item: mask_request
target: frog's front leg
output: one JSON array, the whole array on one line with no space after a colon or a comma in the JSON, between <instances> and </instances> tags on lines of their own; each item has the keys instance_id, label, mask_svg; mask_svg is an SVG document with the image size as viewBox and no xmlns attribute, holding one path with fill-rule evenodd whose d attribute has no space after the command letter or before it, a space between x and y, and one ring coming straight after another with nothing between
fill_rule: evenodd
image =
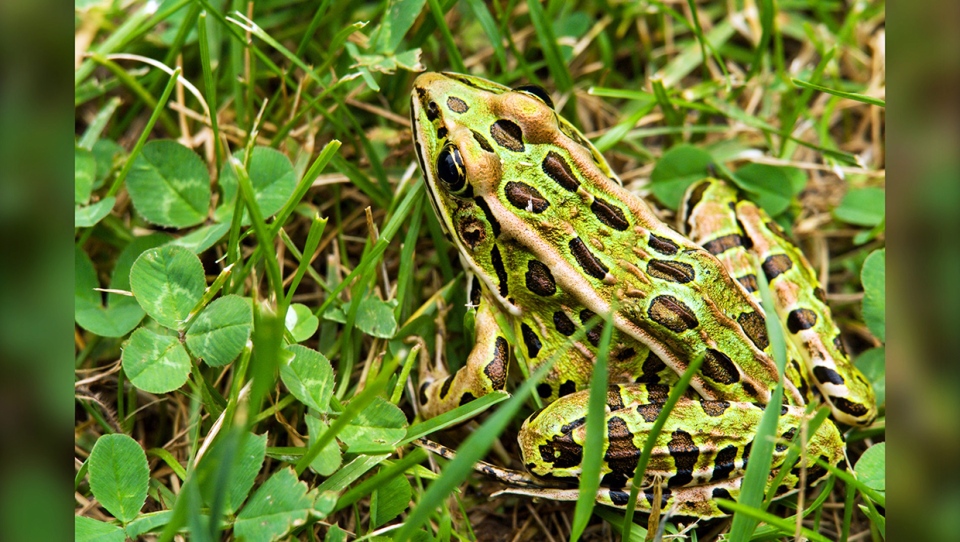
<instances>
[{"instance_id":1,"label":"frog's front leg","mask_svg":"<svg viewBox=\"0 0 960 542\"><path fill-rule=\"evenodd\" d=\"M686 515L711 516L722 514L710 500L716 497L736 498L764 408L754 403L703 400L687 395L678 401L657 438L646 469L638 483L646 496L656 495L654 486L659 484L664 503L663 511L675 506ZM579 483L584 455L602 454L600 502L617 506L626 505L624 497L635 483L633 476L643 447L653 425L664 406L665 386L633 384L612 386L608 389L603 446L598 450L585 450L588 390L563 397L530 417L521 429L519 441L525 467L534 475L553 480L567 480L573 485ZM806 469L806 484L811 487L828 473L816 465L816 458L835 466L844 464L844 444L837 427L827 419L807 441L803 464ZM777 431L778 443L774 452L770 481L784 465L788 444L808 419L803 408L783 405ZM788 471L777 490L778 497L794 492L799 488L801 468ZM653 502L638 502L638 509L649 509ZM564 499L562 490L555 493L551 498Z\"/></svg>"},{"instance_id":2,"label":"frog's front leg","mask_svg":"<svg viewBox=\"0 0 960 542\"><path fill-rule=\"evenodd\" d=\"M421 412L424 418L434 417L489 393L505 388L509 364L509 346L497 323L493 303L484 299L478 305L475 321L475 330L476 342L464 366L451 376L442 365L433 369L421 368L420 394Z\"/></svg>"}]
</instances>

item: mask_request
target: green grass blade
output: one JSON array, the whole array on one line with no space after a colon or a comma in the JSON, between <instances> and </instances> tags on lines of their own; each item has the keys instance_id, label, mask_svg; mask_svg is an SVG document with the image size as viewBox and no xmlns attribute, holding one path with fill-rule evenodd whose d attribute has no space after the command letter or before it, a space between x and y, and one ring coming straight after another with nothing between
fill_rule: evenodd
<instances>
[{"instance_id":1,"label":"green grass blade","mask_svg":"<svg viewBox=\"0 0 960 542\"><path fill-rule=\"evenodd\" d=\"M885 100L875 98L862 94L843 91L812 83L807 82L796 78L791 78L790 81L796 86L807 89L824 92L835 96L885 108Z\"/></svg>"},{"instance_id":2,"label":"green grass blade","mask_svg":"<svg viewBox=\"0 0 960 542\"><path fill-rule=\"evenodd\" d=\"M606 432L605 417L608 383L608 358L613 327L612 315L608 315L603 328L590 384L584 451L594 450L598 453L584 453L580 483L580 494L577 500L570 536L571 541L579 540L592 514L595 503L595 497L600 486L601 463L603 458L599 452L603 447Z\"/></svg>"}]
</instances>

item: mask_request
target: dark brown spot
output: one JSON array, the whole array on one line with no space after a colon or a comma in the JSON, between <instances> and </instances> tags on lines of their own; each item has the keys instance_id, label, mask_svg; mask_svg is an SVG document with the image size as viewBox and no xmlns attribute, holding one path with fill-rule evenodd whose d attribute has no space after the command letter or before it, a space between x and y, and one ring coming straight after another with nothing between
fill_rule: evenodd
<instances>
[{"instance_id":1,"label":"dark brown spot","mask_svg":"<svg viewBox=\"0 0 960 542\"><path fill-rule=\"evenodd\" d=\"M426 112L428 120L432 122L440 118L439 108L435 102L431 101L426 105Z\"/></svg>"},{"instance_id":2,"label":"dark brown spot","mask_svg":"<svg viewBox=\"0 0 960 542\"><path fill-rule=\"evenodd\" d=\"M651 351L648 354L641 367L642 375L638 382L654 384L659 383L660 375L658 374L666 368L665 362Z\"/></svg>"},{"instance_id":3,"label":"dark brown spot","mask_svg":"<svg viewBox=\"0 0 960 542\"><path fill-rule=\"evenodd\" d=\"M835 347L839 352L845 356L847 355L847 353L840 334L838 334L833 338L833 343Z\"/></svg>"},{"instance_id":4,"label":"dark brown spot","mask_svg":"<svg viewBox=\"0 0 960 542\"><path fill-rule=\"evenodd\" d=\"M761 399L759 390L749 381L742 381L741 386L745 393L752 398L757 401Z\"/></svg>"},{"instance_id":5,"label":"dark brown spot","mask_svg":"<svg viewBox=\"0 0 960 542\"><path fill-rule=\"evenodd\" d=\"M740 376L736 366L726 354L714 349L708 348L704 354L704 360L700 370L706 376L716 382L723 384L732 384L740 381Z\"/></svg>"},{"instance_id":6,"label":"dark brown spot","mask_svg":"<svg viewBox=\"0 0 960 542\"><path fill-rule=\"evenodd\" d=\"M717 417L722 416L729 406L729 402L722 400L705 400L700 402L703 409L706 414L712 417Z\"/></svg>"},{"instance_id":7,"label":"dark brown spot","mask_svg":"<svg viewBox=\"0 0 960 542\"><path fill-rule=\"evenodd\" d=\"M607 396L607 405L611 411L620 410L624 408L624 403L620 391L620 387L616 385L612 385L608 387Z\"/></svg>"},{"instance_id":8,"label":"dark brown spot","mask_svg":"<svg viewBox=\"0 0 960 542\"><path fill-rule=\"evenodd\" d=\"M569 249L584 272L593 277L599 280L605 279L608 269L589 249L586 245L578 236L569 241Z\"/></svg>"},{"instance_id":9,"label":"dark brown spot","mask_svg":"<svg viewBox=\"0 0 960 542\"><path fill-rule=\"evenodd\" d=\"M552 387L546 383L542 383L537 386L537 392L539 396L543 399L549 398L552 394Z\"/></svg>"},{"instance_id":10,"label":"dark brown spot","mask_svg":"<svg viewBox=\"0 0 960 542\"><path fill-rule=\"evenodd\" d=\"M796 434L796 428L791 428L782 434L779 442L775 445L775 449L777 453L781 453L785 451L793 440Z\"/></svg>"},{"instance_id":11,"label":"dark brown spot","mask_svg":"<svg viewBox=\"0 0 960 542\"><path fill-rule=\"evenodd\" d=\"M544 211L549 207L549 203L536 188L524 183L515 181L511 181L505 184L504 191L506 197L516 208L535 213L540 213Z\"/></svg>"},{"instance_id":12,"label":"dark brown spot","mask_svg":"<svg viewBox=\"0 0 960 542\"><path fill-rule=\"evenodd\" d=\"M648 401L652 402L663 403L668 399L670 388L669 386L660 384L647 385Z\"/></svg>"},{"instance_id":13,"label":"dark brown spot","mask_svg":"<svg viewBox=\"0 0 960 542\"><path fill-rule=\"evenodd\" d=\"M508 278L498 246L496 244L491 251L491 263L495 271L498 278L500 295L505 298L508 294Z\"/></svg>"},{"instance_id":14,"label":"dark brown spot","mask_svg":"<svg viewBox=\"0 0 960 542\"><path fill-rule=\"evenodd\" d=\"M647 266L647 273L651 276L658 279L684 284L689 282L695 279L695 272L692 266L686 263L666 260L650 260Z\"/></svg>"},{"instance_id":15,"label":"dark brown spot","mask_svg":"<svg viewBox=\"0 0 960 542\"><path fill-rule=\"evenodd\" d=\"M625 361L630 359L636 355L636 351L631 347L627 347L619 350L615 353L613 357L618 361Z\"/></svg>"},{"instance_id":16,"label":"dark brown spot","mask_svg":"<svg viewBox=\"0 0 960 542\"><path fill-rule=\"evenodd\" d=\"M843 377L834 370L830 368L822 366L818 366L813 368L813 375L819 382L840 385L844 385L845 381Z\"/></svg>"},{"instance_id":17,"label":"dark brown spot","mask_svg":"<svg viewBox=\"0 0 960 542\"><path fill-rule=\"evenodd\" d=\"M616 490L609 490L608 492L611 502L614 506L623 507L627 505L629 501L629 492L622 491Z\"/></svg>"},{"instance_id":18,"label":"dark brown spot","mask_svg":"<svg viewBox=\"0 0 960 542\"><path fill-rule=\"evenodd\" d=\"M525 323L521 323L521 332L522 338L527 348L529 358L535 358L539 352L542 346L540 339L534 331Z\"/></svg>"},{"instance_id":19,"label":"dark brown spot","mask_svg":"<svg viewBox=\"0 0 960 542\"><path fill-rule=\"evenodd\" d=\"M516 152L524 152L524 146L521 127L510 120L502 119L493 123L490 129L490 133L495 142L506 149Z\"/></svg>"},{"instance_id":20,"label":"dark brown spot","mask_svg":"<svg viewBox=\"0 0 960 542\"><path fill-rule=\"evenodd\" d=\"M637 411L643 418L646 422L651 423L655 421L662 410L664 403L650 403L646 404L642 404L637 407Z\"/></svg>"},{"instance_id":21,"label":"dark brown spot","mask_svg":"<svg viewBox=\"0 0 960 542\"><path fill-rule=\"evenodd\" d=\"M483 150L487 152L493 153L494 149L483 135L476 131L472 130L472 134L474 138Z\"/></svg>"},{"instance_id":22,"label":"dark brown spot","mask_svg":"<svg viewBox=\"0 0 960 542\"><path fill-rule=\"evenodd\" d=\"M726 488L713 488L711 495L713 499L725 499L733 501L735 500Z\"/></svg>"},{"instance_id":23,"label":"dark brown spot","mask_svg":"<svg viewBox=\"0 0 960 542\"><path fill-rule=\"evenodd\" d=\"M759 288L756 275L752 274L748 274L741 277L737 278L738 281L744 288L748 293L752 293L758 291Z\"/></svg>"},{"instance_id":24,"label":"dark brown spot","mask_svg":"<svg viewBox=\"0 0 960 542\"><path fill-rule=\"evenodd\" d=\"M654 250L665 255L673 255L677 253L679 249L678 245L669 239L661 237L651 233L648 242L649 246Z\"/></svg>"},{"instance_id":25,"label":"dark brown spot","mask_svg":"<svg viewBox=\"0 0 960 542\"><path fill-rule=\"evenodd\" d=\"M428 401L428 398L426 394L426 390L428 389L430 382L425 382L420 385L419 390L419 397L421 405L426 405Z\"/></svg>"},{"instance_id":26,"label":"dark brown spot","mask_svg":"<svg viewBox=\"0 0 960 542\"><path fill-rule=\"evenodd\" d=\"M674 459L676 474L669 479L668 484L669 487L685 486L691 483L693 479L693 474L699 455L699 449L695 444L691 435L685 431L677 430L673 432L671 440L668 443L668 449L670 454Z\"/></svg>"},{"instance_id":27,"label":"dark brown spot","mask_svg":"<svg viewBox=\"0 0 960 542\"><path fill-rule=\"evenodd\" d=\"M586 422L586 416L575 419L568 423L561 426L560 431L561 434L569 434L578 428L583 426Z\"/></svg>"},{"instance_id":28,"label":"dark brown spot","mask_svg":"<svg viewBox=\"0 0 960 542\"><path fill-rule=\"evenodd\" d=\"M728 250L733 248L743 246L742 238L740 234L731 234L722 236L707 242L702 245L705 249L715 256L719 255Z\"/></svg>"},{"instance_id":29,"label":"dark brown spot","mask_svg":"<svg viewBox=\"0 0 960 542\"><path fill-rule=\"evenodd\" d=\"M742 313L736 320L745 333L759 350L765 350L769 345L769 340L766 329L764 316L756 312L751 312L747 313Z\"/></svg>"},{"instance_id":30,"label":"dark brown spot","mask_svg":"<svg viewBox=\"0 0 960 542\"><path fill-rule=\"evenodd\" d=\"M458 406L462 406L466 404L475 400L476 398L472 393L468 392L464 392L461 397Z\"/></svg>"},{"instance_id":31,"label":"dark brown spot","mask_svg":"<svg viewBox=\"0 0 960 542\"><path fill-rule=\"evenodd\" d=\"M466 216L457 222L457 230L461 239L471 250L475 250L486 238L486 227L483 221L470 216Z\"/></svg>"},{"instance_id":32,"label":"dark brown spot","mask_svg":"<svg viewBox=\"0 0 960 542\"><path fill-rule=\"evenodd\" d=\"M618 231L626 231L629 227L629 223L622 210L618 207L600 198L595 198L591 205L591 209L599 220L604 224Z\"/></svg>"},{"instance_id":33,"label":"dark brown spot","mask_svg":"<svg viewBox=\"0 0 960 542\"><path fill-rule=\"evenodd\" d=\"M686 217L690 217L693 210L701 200L705 191L709 187L710 183L705 181L697 185L691 190L688 191L689 196L686 198L684 216Z\"/></svg>"},{"instance_id":34,"label":"dark brown spot","mask_svg":"<svg viewBox=\"0 0 960 542\"><path fill-rule=\"evenodd\" d=\"M539 451L543 462L550 463L556 468L560 469L576 467L581 463L583 452L583 448L573 440L572 435L570 433L555 436L545 444L539 446Z\"/></svg>"},{"instance_id":35,"label":"dark brown spot","mask_svg":"<svg viewBox=\"0 0 960 542\"><path fill-rule=\"evenodd\" d=\"M441 140L445 139L447 136L448 131L445 127L441 127L437 129L437 138Z\"/></svg>"},{"instance_id":36,"label":"dark brown spot","mask_svg":"<svg viewBox=\"0 0 960 542\"><path fill-rule=\"evenodd\" d=\"M803 330L809 329L815 326L817 322L817 314L811 310L803 308L799 308L790 312L787 319L787 326L789 331L795 334Z\"/></svg>"},{"instance_id":37,"label":"dark brown spot","mask_svg":"<svg viewBox=\"0 0 960 542\"><path fill-rule=\"evenodd\" d=\"M735 469L735 462L737 451L737 447L733 445L729 445L717 452L714 462L714 466L710 482L715 482L729 479L730 475Z\"/></svg>"},{"instance_id":38,"label":"dark brown spot","mask_svg":"<svg viewBox=\"0 0 960 542\"><path fill-rule=\"evenodd\" d=\"M597 325L593 325L586 333L587 340L594 346L598 346L601 336L601 328ZM585 327L591 319L597 315L588 309L583 309L579 314L580 321Z\"/></svg>"},{"instance_id":39,"label":"dark brown spot","mask_svg":"<svg viewBox=\"0 0 960 542\"><path fill-rule=\"evenodd\" d=\"M491 360L484 369L484 372L491 382L491 386L493 390L501 390L505 389L508 368L509 352L509 345L505 338L497 336L495 340L493 356Z\"/></svg>"},{"instance_id":40,"label":"dark brown spot","mask_svg":"<svg viewBox=\"0 0 960 542\"><path fill-rule=\"evenodd\" d=\"M567 380L559 386L558 391L558 396L561 397L574 393L576 390L576 384L571 380Z\"/></svg>"},{"instance_id":41,"label":"dark brown spot","mask_svg":"<svg viewBox=\"0 0 960 542\"><path fill-rule=\"evenodd\" d=\"M550 150L547 154L542 163L542 169L546 174L563 188L571 192L576 192L580 184L572 172L570 167L560 154Z\"/></svg>"},{"instance_id":42,"label":"dark brown spot","mask_svg":"<svg viewBox=\"0 0 960 542\"><path fill-rule=\"evenodd\" d=\"M447 107L453 112L461 114L467 112L469 108L468 104L463 100L453 96L447 97Z\"/></svg>"},{"instance_id":43,"label":"dark brown spot","mask_svg":"<svg viewBox=\"0 0 960 542\"><path fill-rule=\"evenodd\" d=\"M556 311L553 315L553 320L557 331L566 336L570 336L576 331L575 325L563 311Z\"/></svg>"},{"instance_id":44,"label":"dark brown spot","mask_svg":"<svg viewBox=\"0 0 960 542\"><path fill-rule=\"evenodd\" d=\"M624 420L617 416L613 416L608 420L607 427L608 446L604 458L611 471L603 477L602 484L606 487L617 489L622 489L634 474L641 451L634 445L633 436Z\"/></svg>"},{"instance_id":45,"label":"dark brown spot","mask_svg":"<svg viewBox=\"0 0 960 542\"><path fill-rule=\"evenodd\" d=\"M449 392L449 390L453 382L453 375L447 376L444 380L439 392L439 397L441 400L445 399Z\"/></svg>"},{"instance_id":46,"label":"dark brown spot","mask_svg":"<svg viewBox=\"0 0 960 542\"><path fill-rule=\"evenodd\" d=\"M499 222L493 214L485 199L481 197L476 197L474 201L484 214L487 221L490 225L492 229L494 237L499 237L500 233L500 226Z\"/></svg>"},{"instance_id":47,"label":"dark brown spot","mask_svg":"<svg viewBox=\"0 0 960 542\"><path fill-rule=\"evenodd\" d=\"M528 260L528 270L525 275L526 286L532 292L540 296L549 296L556 293L556 284L551 272L547 266L541 262L536 260Z\"/></svg>"},{"instance_id":48,"label":"dark brown spot","mask_svg":"<svg viewBox=\"0 0 960 542\"><path fill-rule=\"evenodd\" d=\"M826 299L826 294L822 287L814 287L813 293L815 297L823 303L826 304L827 300Z\"/></svg>"},{"instance_id":49,"label":"dark brown spot","mask_svg":"<svg viewBox=\"0 0 960 542\"><path fill-rule=\"evenodd\" d=\"M865 405L851 401L845 398L830 395L829 400L836 408L845 413L858 418L866 415L869 413L869 409Z\"/></svg>"},{"instance_id":50,"label":"dark brown spot","mask_svg":"<svg viewBox=\"0 0 960 542\"><path fill-rule=\"evenodd\" d=\"M648 311L648 315L652 320L676 333L680 333L687 330L696 328L699 324L694 312L681 301L672 296L666 295L662 295L653 299Z\"/></svg>"},{"instance_id":51,"label":"dark brown spot","mask_svg":"<svg viewBox=\"0 0 960 542\"><path fill-rule=\"evenodd\" d=\"M792 268L793 264L792 260L786 254L775 254L766 258L762 264L762 268L768 281L770 281Z\"/></svg>"}]
</instances>

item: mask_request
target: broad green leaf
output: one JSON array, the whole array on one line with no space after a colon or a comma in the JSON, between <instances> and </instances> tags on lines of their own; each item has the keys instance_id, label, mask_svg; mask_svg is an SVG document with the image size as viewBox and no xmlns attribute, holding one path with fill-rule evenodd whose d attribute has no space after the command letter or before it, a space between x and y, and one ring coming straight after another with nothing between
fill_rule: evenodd
<instances>
[{"instance_id":1,"label":"broad green leaf","mask_svg":"<svg viewBox=\"0 0 960 542\"><path fill-rule=\"evenodd\" d=\"M182 247L168 246L145 251L134 263L130 273L130 284L135 297L143 309L163 326L173 329L180 329L190 312L200 300L206 286L202 264L197 256Z\"/></svg>"},{"instance_id":2,"label":"broad green leaf","mask_svg":"<svg viewBox=\"0 0 960 542\"><path fill-rule=\"evenodd\" d=\"M126 523L137 517L146 500L149 481L149 471L145 452L139 444L129 436L122 434L110 434L99 437L88 459L90 488L94 496L102 506L118 519Z\"/></svg>"},{"instance_id":3,"label":"broad green leaf","mask_svg":"<svg viewBox=\"0 0 960 542\"><path fill-rule=\"evenodd\" d=\"M238 356L250 338L253 318L251 305L241 297L234 295L228 295L212 301L195 319L186 333L186 344L193 356L203 359L209 366L222 366L230 362Z\"/></svg>"},{"instance_id":4,"label":"broad green leaf","mask_svg":"<svg viewBox=\"0 0 960 542\"><path fill-rule=\"evenodd\" d=\"M333 524L327 532L324 539L324 542L346 542L348 533L342 529L336 524Z\"/></svg>"},{"instance_id":5,"label":"broad green leaf","mask_svg":"<svg viewBox=\"0 0 960 542\"><path fill-rule=\"evenodd\" d=\"M113 293L106 294L106 303L104 307L102 294L93 289L100 287L95 270L87 255L78 248L75 269L75 318L78 325L87 330L104 337L122 337L131 331L143 319L144 311L132 296ZM166 234L152 234L135 238L125 247L116 260L108 288L112 290L123 291L130 291L130 270L133 263L145 250L159 246L170 239Z\"/></svg>"},{"instance_id":6,"label":"broad green leaf","mask_svg":"<svg viewBox=\"0 0 960 542\"><path fill-rule=\"evenodd\" d=\"M394 0L388 3L387 12L380 27L380 34L378 42L378 51L393 53L402 41L406 34L418 17L425 3L425 0Z\"/></svg>"},{"instance_id":7,"label":"broad green leaf","mask_svg":"<svg viewBox=\"0 0 960 542\"><path fill-rule=\"evenodd\" d=\"M334 438L332 441L321 450L319 454L310 464L310 468L318 474L322 476L329 476L338 470L342 463L342 455L338 444ZM310 442L312 442L329 429L328 425L314 415L307 415L306 420Z\"/></svg>"},{"instance_id":8,"label":"broad green leaf","mask_svg":"<svg viewBox=\"0 0 960 542\"><path fill-rule=\"evenodd\" d=\"M685 191L693 183L710 175L710 167L714 162L713 157L702 149L688 145L678 145L667 151L657 163L651 174L651 191L658 200L666 206L675 210L679 207Z\"/></svg>"},{"instance_id":9,"label":"broad green leaf","mask_svg":"<svg viewBox=\"0 0 960 542\"><path fill-rule=\"evenodd\" d=\"M406 434L406 417L399 408L380 397L376 397L367 408L360 412L358 416L340 432L338 436L349 448L349 453L363 453L368 450L379 451L394 445L400 441Z\"/></svg>"},{"instance_id":10,"label":"broad green leaf","mask_svg":"<svg viewBox=\"0 0 960 542\"><path fill-rule=\"evenodd\" d=\"M321 353L301 345L290 345L286 349L292 356L280 365L280 376L287 389L302 403L320 412L327 412L334 385L333 370L328 359Z\"/></svg>"},{"instance_id":11,"label":"broad green leaf","mask_svg":"<svg viewBox=\"0 0 960 542\"><path fill-rule=\"evenodd\" d=\"M82 148L76 147L74 164L75 172L75 204L86 204L90 198L96 176L96 169L97 163L94 155L91 151Z\"/></svg>"},{"instance_id":12,"label":"broad green leaf","mask_svg":"<svg viewBox=\"0 0 960 542\"><path fill-rule=\"evenodd\" d=\"M864 452L857 462L854 469L857 475L857 478L867 486L878 491L885 491L885 442L881 442L872 446Z\"/></svg>"},{"instance_id":13,"label":"broad green leaf","mask_svg":"<svg viewBox=\"0 0 960 542\"><path fill-rule=\"evenodd\" d=\"M288 157L275 149L264 147L254 147L247 169L254 190L256 201L264 217L269 217L281 209L296 187L298 178ZM238 182L235 174L229 163L225 163L221 169L219 183L223 196L215 215L219 222L230 222L234 211L238 188ZM239 151L235 155L238 160L243 161L243 151ZM245 210L244 223L249 223L249 215Z\"/></svg>"},{"instance_id":14,"label":"broad green leaf","mask_svg":"<svg viewBox=\"0 0 960 542\"><path fill-rule=\"evenodd\" d=\"M834 211L834 216L839 220L856 225L870 227L878 225L885 218L885 190L875 187L853 188L846 193L840 204Z\"/></svg>"},{"instance_id":15,"label":"broad green leaf","mask_svg":"<svg viewBox=\"0 0 960 542\"><path fill-rule=\"evenodd\" d=\"M861 371L871 384L874 390L876 397L876 404L882 407L885 403L885 347L879 347L865 351L856 358L855 365Z\"/></svg>"},{"instance_id":16,"label":"broad green leaf","mask_svg":"<svg viewBox=\"0 0 960 542\"><path fill-rule=\"evenodd\" d=\"M92 149L96 162L96 176L93 186L94 190L103 186L108 176L116 166L118 161L126 154L126 150L114 140L108 139L98 139Z\"/></svg>"},{"instance_id":17,"label":"broad green leaf","mask_svg":"<svg viewBox=\"0 0 960 542\"><path fill-rule=\"evenodd\" d=\"M376 528L385 524L395 518L409 506L412 493L411 486L405 475L400 474L379 487L373 492L371 504L371 527Z\"/></svg>"},{"instance_id":18,"label":"broad green leaf","mask_svg":"<svg viewBox=\"0 0 960 542\"><path fill-rule=\"evenodd\" d=\"M110 196L88 206L75 206L75 228L84 228L91 227L97 224L111 212L116 201L116 197Z\"/></svg>"},{"instance_id":19,"label":"broad green leaf","mask_svg":"<svg viewBox=\"0 0 960 542\"><path fill-rule=\"evenodd\" d=\"M314 492L308 492L306 483L299 481L292 468L283 468L272 475L253 495L239 514L234 524L234 533L239 539L252 542L277 540L293 528L305 522L314 500Z\"/></svg>"},{"instance_id":20,"label":"broad green leaf","mask_svg":"<svg viewBox=\"0 0 960 542\"><path fill-rule=\"evenodd\" d=\"M752 200L774 217L784 212L789 207L791 200L795 193L795 181L797 177L795 168L788 168L756 163L750 163L737 170L733 178L737 185L750 194Z\"/></svg>"},{"instance_id":21,"label":"broad green leaf","mask_svg":"<svg viewBox=\"0 0 960 542\"><path fill-rule=\"evenodd\" d=\"M395 302L385 302L376 297L371 295L362 300L358 309L355 322L356 327L365 333L374 337L388 339L393 337L398 327L394 313Z\"/></svg>"},{"instance_id":22,"label":"broad green leaf","mask_svg":"<svg viewBox=\"0 0 960 542\"><path fill-rule=\"evenodd\" d=\"M226 487L218 487L216 483L219 471L227 458L223 457L225 440L218 439L201 461L198 471L201 492L204 502L209 505L218 492L225 492L225 513L234 514L247 498L261 469L265 458L267 434L257 435L250 433L244 438L241 448L236 449L230 469Z\"/></svg>"},{"instance_id":23,"label":"broad green leaf","mask_svg":"<svg viewBox=\"0 0 960 542\"><path fill-rule=\"evenodd\" d=\"M162 511L141 514L136 519L125 525L124 530L127 537L136 540L140 540L140 536L148 532L156 529L169 523L174 514L173 510L160 510ZM172 501L174 497L171 493L170 497Z\"/></svg>"},{"instance_id":24,"label":"broad green leaf","mask_svg":"<svg viewBox=\"0 0 960 542\"><path fill-rule=\"evenodd\" d=\"M192 252L198 255L207 250L220 240L230 230L230 223L216 223L207 226L203 226L184 236L172 240L169 244L183 247Z\"/></svg>"},{"instance_id":25,"label":"broad green leaf","mask_svg":"<svg viewBox=\"0 0 960 542\"><path fill-rule=\"evenodd\" d=\"M147 221L164 226L182 228L198 224L206 219L211 199L210 179L206 166L196 153L172 140L154 140L145 144L137 157L126 180L126 185L134 207Z\"/></svg>"},{"instance_id":26,"label":"broad green leaf","mask_svg":"<svg viewBox=\"0 0 960 542\"><path fill-rule=\"evenodd\" d=\"M74 538L75 542L124 542L126 538L123 528L113 524L105 523L95 519L82 516L75 516L74 529Z\"/></svg>"},{"instance_id":27,"label":"broad green leaf","mask_svg":"<svg viewBox=\"0 0 960 542\"><path fill-rule=\"evenodd\" d=\"M148 328L139 328L133 333L123 349L121 358L124 371L133 384L139 389L153 393L165 393L180 388L187 380L191 368L189 356L177 337L158 334Z\"/></svg>"},{"instance_id":28,"label":"broad green leaf","mask_svg":"<svg viewBox=\"0 0 960 542\"><path fill-rule=\"evenodd\" d=\"M861 279L864 291L863 306L863 314L864 320L873 335L885 342L885 249L879 249L870 254L864 262L861 272Z\"/></svg>"},{"instance_id":29,"label":"broad green leaf","mask_svg":"<svg viewBox=\"0 0 960 542\"><path fill-rule=\"evenodd\" d=\"M288 308L285 320L285 326L290 332L296 342L302 342L312 337L317 330L319 325L319 320L313 313L311 309L302 304L294 303Z\"/></svg>"}]
</instances>

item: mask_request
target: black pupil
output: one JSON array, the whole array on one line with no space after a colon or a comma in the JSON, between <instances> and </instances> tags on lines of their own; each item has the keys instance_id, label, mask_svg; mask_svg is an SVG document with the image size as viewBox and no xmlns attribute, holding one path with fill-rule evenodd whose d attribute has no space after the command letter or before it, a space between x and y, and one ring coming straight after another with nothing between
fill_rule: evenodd
<instances>
[{"instance_id":1,"label":"black pupil","mask_svg":"<svg viewBox=\"0 0 960 542\"><path fill-rule=\"evenodd\" d=\"M440 180L447 185L450 190L457 191L463 187L465 180L462 160L458 148L454 146L448 146L443 148L437 158L437 173Z\"/></svg>"}]
</instances>

